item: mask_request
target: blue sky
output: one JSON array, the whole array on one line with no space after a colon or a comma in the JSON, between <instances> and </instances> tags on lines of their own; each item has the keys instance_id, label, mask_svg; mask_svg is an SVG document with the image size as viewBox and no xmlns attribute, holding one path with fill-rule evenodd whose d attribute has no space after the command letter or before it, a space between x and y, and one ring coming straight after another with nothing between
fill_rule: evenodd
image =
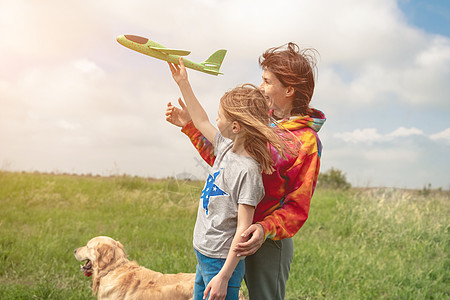
<instances>
[{"instance_id":1,"label":"blue sky","mask_svg":"<svg viewBox=\"0 0 450 300\"><path fill-rule=\"evenodd\" d=\"M427 32L450 36L450 2L446 0L402 0L398 2L400 8L405 15L407 20L410 24L423 29Z\"/></svg>"},{"instance_id":2,"label":"blue sky","mask_svg":"<svg viewBox=\"0 0 450 300\"><path fill-rule=\"evenodd\" d=\"M253 0L133 1L60 1L2 0L0 7L0 169L14 171L34 171L107 175L124 174L162 178L188 172L200 179L208 177L204 165L199 164L197 154L181 131L164 121L166 102L175 100L180 96L165 63L131 51L115 42L120 34L133 34L147 37L169 47L190 50L189 59L201 62L214 51L223 48L228 50L221 70L225 75L217 77L194 71L189 73L192 86L211 118L215 120L218 108L218 101L225 91L245 81L259 85L262 73L256 60L265 49L292 41L303 47L313 47L320 53L316 89L311 105L325 112L328 119L319 134L323 143L322 172L335 167L343 171L354 186L391 186L403 188L421 188L429 183L434 187L450 188L450 85L450 40L449 1L361 0L285 0L283 6L277 6L267 0Z\"/></svg>"}]
</instances>

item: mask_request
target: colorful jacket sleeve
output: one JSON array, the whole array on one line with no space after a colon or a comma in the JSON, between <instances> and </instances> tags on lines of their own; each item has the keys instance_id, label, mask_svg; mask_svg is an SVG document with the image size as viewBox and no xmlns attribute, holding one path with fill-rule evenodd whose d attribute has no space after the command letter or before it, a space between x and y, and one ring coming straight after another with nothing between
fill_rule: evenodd
<instances>
[{"instance_id":1,"label":"colorful jacket sleeve","mask_svg":"<svg viewBox=\"0 0 450 300\"><path fill-rule=\"evenodd\" d=\"M277 240L293 237L307 220L309 212L311 199L313 195L319 173L320 165L320 156L318 150L318 144L319 142L314 134L309 132L302 136L302 145L299 155L295 161L289 168L284 171L280 170L275 176L279 176L287 178L284 194L280 202L280 205L274 209L271 213L265 216L263 220L258 222L264 229L266 238ZM264 183L267 190L278 190L282 187L272 186L275 184L281 185L277 180L270 181L270 176Z\"/></svg>"},{"instance_id":2,"label":"colorful jacket sleeve","mask_svg":"<svg viewBox=\"0 0 450 300\"><path fill-rule=\"evenodd\" d=\"M205 162L212 166L215 160L214 152L214 148L211 142L208 141L194 125L192 121L182 128L182 132L186 134Z\"/></svg>"}]
</instances>

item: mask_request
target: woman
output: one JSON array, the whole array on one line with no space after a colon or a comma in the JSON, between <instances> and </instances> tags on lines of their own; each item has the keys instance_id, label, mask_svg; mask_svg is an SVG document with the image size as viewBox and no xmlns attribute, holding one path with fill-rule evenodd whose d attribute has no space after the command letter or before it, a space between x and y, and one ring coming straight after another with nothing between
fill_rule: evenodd
<instances>
[{"instance_id":1,"label":"woman","mask_svg":"<svg viewBox=\"0 0 450 300\"><path fill-rule=\"evenodd\" d=\"M294 42L283 46L269 49L263 53L259 60L263 73L260 89L268 99L279 127L284 128L284 135L289 135L301 143L293 143L293 147L298 147L297 155L289 155L287 159L279 159L275 150L271 149L275 164L275 170L271 175L263 174L263 180L265 195L256 208L252 225L243 233L243 237L249 238L248 242L238 243L234 249L239 256L247 256L245 260L245 279L249 292L250 299L284 299L286 285L293 256L293 242L291 238L302 227L308 216L311 198L314 192L319 172L322 146L317 134L326 119L323 113L309 107L314 89L314 73L315 67L314 50L301 50ZM211 145L193 125L183 102L179 100L180 109L168 104L166 118L170 123L182 127L182 131L188 136L205 161L211 166L215 159Z\"/></svg>"}]
</instances>

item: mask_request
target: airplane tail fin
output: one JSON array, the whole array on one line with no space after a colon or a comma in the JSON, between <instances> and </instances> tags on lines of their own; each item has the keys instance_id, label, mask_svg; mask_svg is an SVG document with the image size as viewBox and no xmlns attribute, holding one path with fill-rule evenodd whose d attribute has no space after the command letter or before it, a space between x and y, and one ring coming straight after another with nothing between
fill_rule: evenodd
<instances>
[{"instance_id":1,"label":"airplane tail fin","mask_svg":"<svg viewBox=\"0 0 450 300\"><path fill-rule=\"evenodd\" d=\"M204 71L214 75L222 74L224 74L219 72L222 63L226 54L227 50L219 50L215 52L208 58L208 59L201 63L204 67Z\"/></svg>"}]
</instances>

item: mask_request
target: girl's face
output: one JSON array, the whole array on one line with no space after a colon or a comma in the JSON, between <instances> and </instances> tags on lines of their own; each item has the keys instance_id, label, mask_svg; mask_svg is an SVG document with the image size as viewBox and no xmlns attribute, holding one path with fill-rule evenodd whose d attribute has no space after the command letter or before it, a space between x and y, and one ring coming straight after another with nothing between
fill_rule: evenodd
<instances>
[{"instance_id":1,"label":"girl's face","mask_svg":"<svg viewBox=\"0 0 450 300\"><path fill-rule=\"evenodd\" d=\"M271 72L264 69L262 77L262 82L259 88L269 100L269 104L270 108L274 109L276 116L283 117L290 114L291 109L292 111L293 99L292 95L288 94L288 88L284 86L278 78Z\"/></svg>"},{"instance_id":2,"label":"girl's face","mask_svg":"<svg viewBox=\"0 0 450 300\"><path fill-rule=\"evenodd\" d=\"M218 128L218 129L223 136L225 137L233 140L232 123L232 122L225 117L223 109L221 103L219 106L218 116L216 120Z\"/></svg>"}]
</instances>

